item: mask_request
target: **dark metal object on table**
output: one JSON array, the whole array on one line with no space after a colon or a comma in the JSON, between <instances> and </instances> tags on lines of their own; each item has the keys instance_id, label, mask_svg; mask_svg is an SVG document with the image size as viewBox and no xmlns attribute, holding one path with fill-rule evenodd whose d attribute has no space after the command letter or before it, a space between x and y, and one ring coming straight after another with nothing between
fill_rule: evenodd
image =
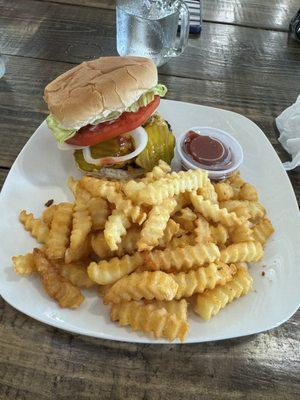
<instances>
[{"instance_id":1,"label":"dark metal object on table","mask_svg":"<svg viewBox=\"0 0 300 400\"><path fill-rule=\"evenodd\" d=\"M198 35L201 33L202 27L202 0L185 0L185 2L188 8L190 16L189 33ZM180 32L181 26L181 21L179 21L178 32Z\"/></svg>"},{"instance_id":2,"label":"dark metal object on table","mask_svg":"<svg viewBox=\"0 0 300 400\"><path fill-rule=\"evenodd\" d=\"M291 21L290 26L290 30L292 34L292 37L296 40L300 41L300 8L298 11Z\"/></svg>"},{"instance_id":3,"label":"dark metal object on table","mask_svg":"<svg viewBox=\"0 0 300 400\"><path fill-rule=\"evenodd\" d=\"M187 0L185 1L188 7L190 14L190 26L189 30L190 34L200 34L202 29L202 0Z\"/></svg>"}]
</instances>

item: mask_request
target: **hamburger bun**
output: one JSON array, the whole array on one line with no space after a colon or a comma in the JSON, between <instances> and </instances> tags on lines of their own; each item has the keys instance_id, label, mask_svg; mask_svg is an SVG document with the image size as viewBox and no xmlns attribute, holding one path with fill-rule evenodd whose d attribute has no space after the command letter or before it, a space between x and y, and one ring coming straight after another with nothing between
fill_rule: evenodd
<instances>
[{"instance_id":1,"label":"hamburger bun","mask_svg":"<svg viewBox=\"0 0 300 400\"><path fill-rule=\"evenodd\" d=\"M61 75L45 87L44 98L52 115L58 120L62 127L69 129L78 129L86 125L95 121L100 115L105 116L114 111L124 112L130 106L146 91L158 84L157 69L154 63L149 58L135 57L102 57L92 61L84 62Z\"/></svg>"}]
</instances>

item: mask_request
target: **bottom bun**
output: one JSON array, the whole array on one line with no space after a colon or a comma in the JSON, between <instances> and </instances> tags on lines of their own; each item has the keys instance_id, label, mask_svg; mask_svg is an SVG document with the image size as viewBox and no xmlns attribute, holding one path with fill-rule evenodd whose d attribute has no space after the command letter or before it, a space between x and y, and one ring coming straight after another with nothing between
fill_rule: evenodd
<instances>
[{"instance_id":1,"label":"bottom bun","mask_svg":"<svg viewBox=\"0 0 300 400\"><path fill-rule=\"evenodd\" d=\"M122 169L106 168L104 167L97 171L89 172L88 172L81 170L81 172L87 175L96 177L101 178L103 178L115 180L127 180L141 177L145 174L145 170L141 168L134 168L130 166L128 169Z\"/></svg>"}]
</instances>

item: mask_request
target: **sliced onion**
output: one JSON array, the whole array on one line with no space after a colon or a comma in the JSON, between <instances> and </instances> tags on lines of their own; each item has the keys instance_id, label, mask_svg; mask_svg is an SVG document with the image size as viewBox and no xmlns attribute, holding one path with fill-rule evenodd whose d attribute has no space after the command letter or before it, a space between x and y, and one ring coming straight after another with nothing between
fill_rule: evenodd
<instances>
[{"instance_id":1,"label":"sliced onion","mask_svg":"<svg viewBox=\"0 0 300 400\"><path fill-rule=\"evenodd\" d=\"M86 147L82 148L83 156L86 162L94 165L99 166L110 165L124 162L132 159L139 155L143 151L147 145L148 137L147 133L144 128L140 127L128 133L132 137L134 141L135 149L134 151L124 156L116 157L104 157L97 159L93 158L91 155L90 147ZM73 146L78 147L79 146Z\"/></svg>"},{"instance_id":2,"label":"sliced onion","mask_svg":"<svg viewBox=\"0 0 300 400\"><path fill-rule=\"evenodd\" d=\"M83 149L89 146L84 146L72 145L65 142L61 143L57 143L58 149L64 151L71 151Z\"/></svg>"}]
</instances>

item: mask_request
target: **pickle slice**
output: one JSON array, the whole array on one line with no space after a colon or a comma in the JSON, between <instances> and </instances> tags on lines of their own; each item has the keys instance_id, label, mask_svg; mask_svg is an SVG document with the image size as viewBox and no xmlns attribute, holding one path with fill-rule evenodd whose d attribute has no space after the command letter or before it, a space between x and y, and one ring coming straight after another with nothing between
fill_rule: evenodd
<instances>
[{"instance_id":1,"label":"pickle slice","mask_svg":"<svg viewBox=\"0 0 300 400\"><path fill-rule=\"evenodd\" d=\"M175 138L173 134L169 128L167 122L162 119L159 115L154 115L150 120L144 127L148 135L148 142L146 147L143 152L139 154L135 160L136 164L148 171L152 170L158 163L160 159L170 164L174 156Z\"/></svg>"}]
</instances>

